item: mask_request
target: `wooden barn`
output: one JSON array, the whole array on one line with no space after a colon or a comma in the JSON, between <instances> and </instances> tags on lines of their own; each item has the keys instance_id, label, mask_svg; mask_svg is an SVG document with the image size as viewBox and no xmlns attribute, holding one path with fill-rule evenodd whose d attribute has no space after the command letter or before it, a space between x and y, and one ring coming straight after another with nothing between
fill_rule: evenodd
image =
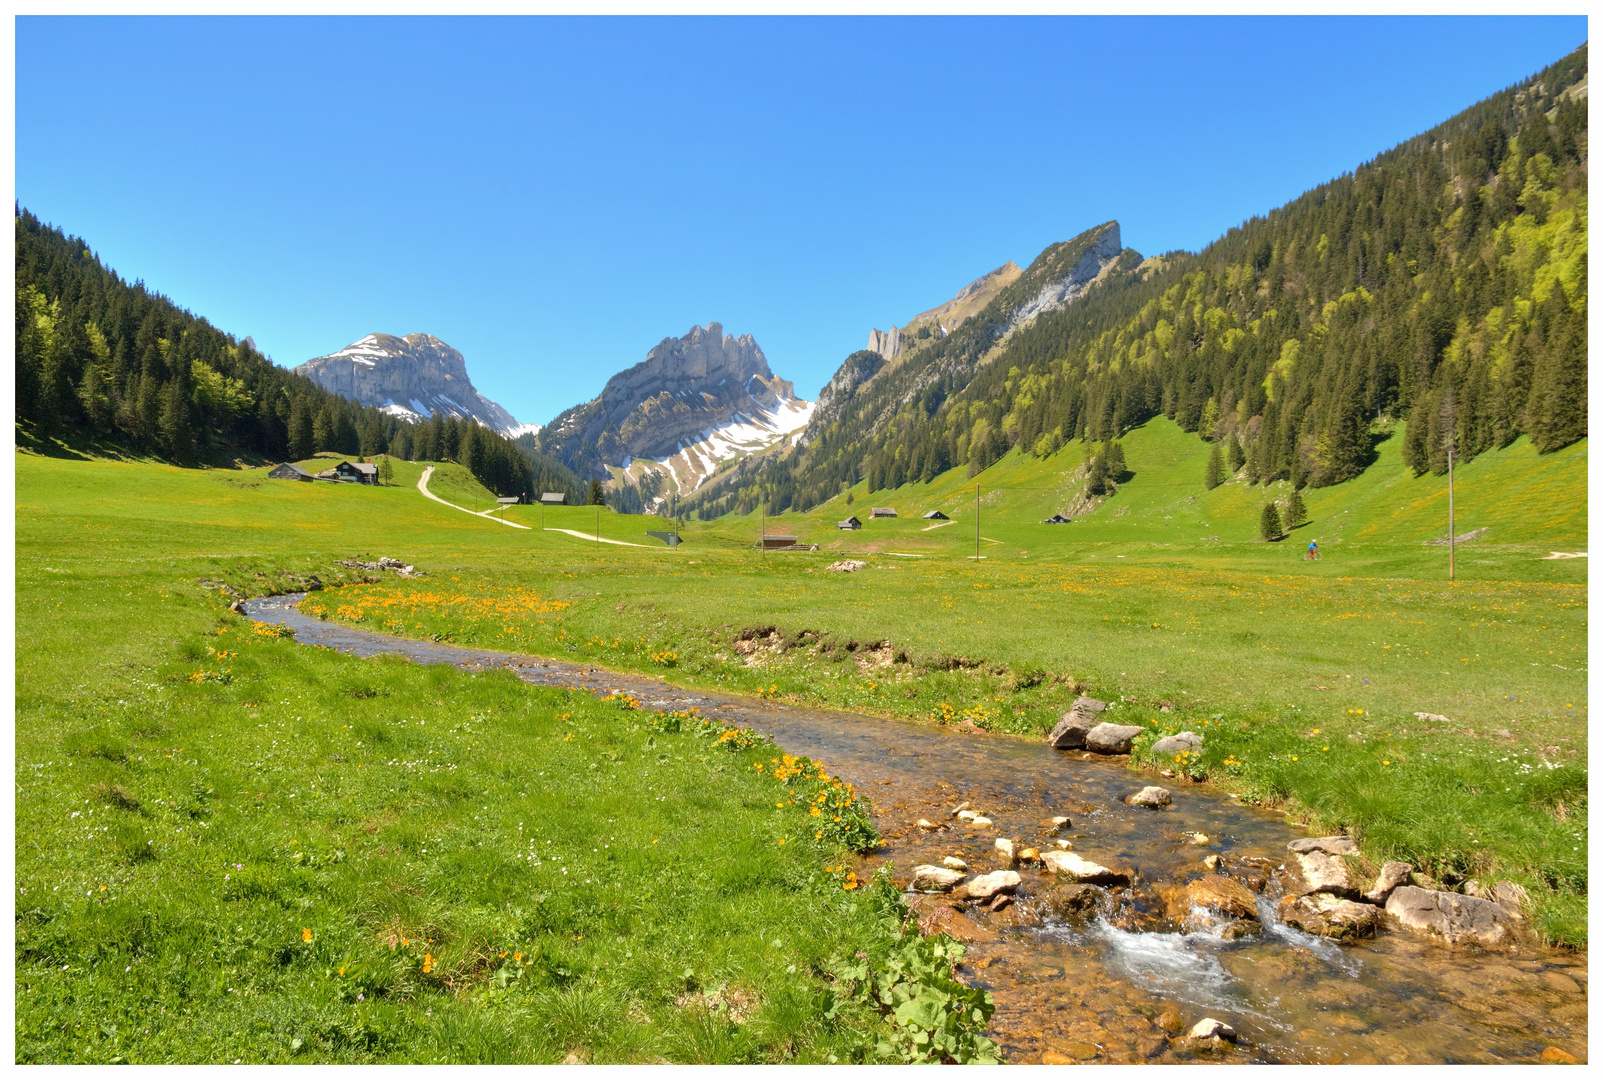
<instances>
[{"instance_id":1,"label":"wooden barn","mask_svg":"<svg viewBox=\"0 0 1603 1080\"><path fill-rule=\"evenodd\" d=\"M377 484L377 467L369 463L344 461L335 466L334 472L341 481L369 484Z\"/></svg>"},{"instance_id":2,"label":"wooden barn","mask_svg":"<svg viewBox=\"0 0 1603 1080\"><path fill-rule=\"evenodd\" d=\"M841 530L860 530L862 527L862 521L855 516L849 516L848 518L837 523L837 528Z\"/></svg>"},{"instance_id":3,"label":"wooden barn","mask_svg":"<svg viewBox=\"0 0 1603 1080\"><path fill-rule=\"evenodd\" d=\"M926 520L936 520L940 521L949 520L948 516L938 510L932 510L922 515L922 518Z\"/></svg>"},{"instance_id":4,"label":"wooden barn","mask_svg":"<svg viewBox=\"0 0 1603 1080\"><path fill-rule=\"evenodd\" d=\"M870 519L879 518L896 518L897 514L894 508L876 507L871 509L870 514Z\"/></svg>"},{"instance_id":5,"label":"wooden barn","mask_svg":"<svg viewBox=\"0 0 1603 1080\"><path fill-rule=\"evenodd\" d=\"M315 479L313 474L297 464L287 462L277 466L269 472L268 477L273 478L310 482Z\"/></svg>"},{"instance_id":6,"label":"wooden barn","mask_svg":"<svg viewBox=\"0 0 1603 1080\"><path fill-rule=\"evenodd\" d=\"M540 503L544 505L556 505L565 504L566 495L562 492L543 492L540 497Z\"/></svg>"},{"instance_id":7,"label":"wooden barn","mask_svg":"<svg viewBox=\"0 0 1603 1080\"><path fill-rule=\"evenodd\" d=\"M797 546L798 537L794 535L764 535L761 542L763 550L777 550L793 548Z\"/></svg>"}]
</instances>

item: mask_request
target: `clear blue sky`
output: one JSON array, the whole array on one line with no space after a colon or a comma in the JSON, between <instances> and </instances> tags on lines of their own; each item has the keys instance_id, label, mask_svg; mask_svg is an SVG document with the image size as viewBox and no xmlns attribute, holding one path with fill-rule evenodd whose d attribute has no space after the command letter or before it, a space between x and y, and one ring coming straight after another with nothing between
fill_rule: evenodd
<instances>
[{"instance_id":1,"label":"clear blue sky","mask_svg":"<svg viewBox=\"0 0 1603 1080\"><path fill-rule=\"evenodd\" d=\"M900 323L1010 258L1025 266L1044 246L1116 217L1126 245L1148 254L1199 246L1555 60L1586 40L1585 18L1516 19L184 19L18 18L16 26L16 198L44 219L85 237L106 261L291 366L373 332L430 332L462 350L479 390L531 423L587 398L664 337L712 320L757 338L775 370L810 398L874 327Z\"/></svg>"}]
</instances>

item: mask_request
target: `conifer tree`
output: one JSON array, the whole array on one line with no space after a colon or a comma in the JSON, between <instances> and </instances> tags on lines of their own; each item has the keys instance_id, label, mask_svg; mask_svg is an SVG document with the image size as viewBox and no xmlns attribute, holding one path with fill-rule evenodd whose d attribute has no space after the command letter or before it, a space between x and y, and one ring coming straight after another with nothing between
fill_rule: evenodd
<instances>
[{"instance_id":1,"label":"conifer tree","mask_svg":"<svg viewBox=\"0 0 1603 1080\"><path fill-rule=\"evenodd\" d=\"M169 383L163 398L158 424L158 430L162 451L171 460L180 464L188 464L194 456L195 440L190 408L190 380L180 364L180 369Z\"/></svg>"},{"instance_id":2,"label":"conifer tree","mask_svg":"<svg viewBox=\"0 0 1603 1080\"><path fill-rule=\"evenodd\" d=\"M306 397L296 396L292 401L288 425L288 457L295 462L313 457L315 452L314 427Z\"/></svg>"},{"instance_id":3,"label":"conifer tree","mask_svg":"<svg viewBox=\"0 0 1603 1080\"><path fill-rule=\"evenodd\" d=\"M603 485L599 479L592 479L589 484L588 501L588 505L599 506L605 505L605 495Z\"/></svg>"},{"instance_id":4,"label":"conifer tree","mask_svg":"<svg viewBox=\"0 0 1603 1080\"><path fill-rule=\"evenodd\" d=\"M1584 339L1584 326L1578 328L1579 317L1573 314L1564 319L1564 325L1545 348L1536 368L1529 412L1532 442L1542 453L1550 452L1571 444L1587 434L1587 376L1585 350L1580 344Z\"/></svg>"},{"instance_id":5,"label":"conifer tree","mask_svg":"<svg viewBox=\"0 0 1603 1080\"><path fill-rule=\"evenodd\" d=\"M1285 501L1282 526L1288 531L1307 520L1307 510L1299 491L1294 486Z\"/></svg>"},{"instance_id":6,"label":"conifer tree","mask_svg":"<svg viewBox=\"0 0 1603 1080\"><path fill-rule=\"evenodd\" d=\"M1279 539L1283 533L1279 515L1274 503L1270 502L1263 507L1260 520L1260 537L1264 540L1273 542Z\"/></svg>"},{"instance_id":7,"label":"conifer tree","mask_svg":"<svg viewBox=\"0 0 1603 1080\"><path fill-rule=\"evenodd\" d=\"M394 474L394 470L389 456L385 455L381 459L377 472L377 477L381 484L388 485L393 482Z\"/></svg>"},{"instance_id":8,"label":"conifer tree","mask_svg":"<svg viewBox=\"0 0 1603 1080\"><path fill-rule=\"evenodd\" d=\"M1239 439L1233 434L1227 437L1228 458L1229 468L1231 475L1238 474L1245 464L1245 456Z\"/></svg>"},{"instance_id":9,"label":"conifer tree","mask_svg":"<svg viewBox=\"0 0 1603 1080\"><path fill-rule=\"evenodd\" d=\"M1218 444L1214 444L1210 452L1206 466L1204 482L1206 490L1211 490L1219 486L1223 481L1224 470L1223 459Z\"/></svg>"}]
</instances>

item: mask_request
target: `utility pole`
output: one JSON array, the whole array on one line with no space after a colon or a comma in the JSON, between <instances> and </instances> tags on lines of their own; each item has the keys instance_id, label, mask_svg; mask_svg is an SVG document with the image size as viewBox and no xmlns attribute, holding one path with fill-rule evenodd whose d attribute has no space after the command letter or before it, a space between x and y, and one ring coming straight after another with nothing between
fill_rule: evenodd
<instances>
[{"instance_id":1,"label":"utility pole","mask_svg":"<svg viewBox=\"0 0 1603 1080\"><path fill-rule=\"evenodd\" d=\"M1451 583L1455 578L1455 518L1453 473L1456 454L1456 392L1453 386L1449 385L1444 396L1440 417L1443 442L1447 453L1448 473L1449 516L1448 525L1449 570L1448 578Z\"/></svg>"},{"instance_id":2,"label":"utility pole","mask_svg":"<svg viewBox=\"0 0 1603 1080\"><path fill-rule=\"evenodd\" d=\"M1448 487L1449 501L1449 526L1448 535L1449 557L1449 582L1453 581L1455 576L1455 525L1453 473L1455 452L1453 446L1449 444L1448 453L1448 469L1449 483Z\"/></svg>"},{"instance_id":3,"label":"utility pole","mask_svg":"<svg viewBox=\"0 0 1603 1080\"><path fill-rule=\"evenodd\" d=\"M761 557L765 559L766 553L766 508L765 504L760 502L760 533L759 544Z\"/></svg>"},{"instance_id":4,"label":"utility pole","mask_svg":"<svg viewBox=\"0 0 1603 1080\"><path fill-rule=\"evenodd\" d=\"M600 507L598 504L596 512L596 529L595 538L598 543L600 539L599 534L599 527Z\"/></svg>"},{"instance_id":5,"label":"utility pole","mask_svg":"<svg viewBox=\"0 0 1603 1080\"><path fill-rule=\"evenodd\" d=\"M975 537L975 559L979 559L980 531L980 483L977 478L976 485L976 514Z\"/></svg>"}]
</instances>

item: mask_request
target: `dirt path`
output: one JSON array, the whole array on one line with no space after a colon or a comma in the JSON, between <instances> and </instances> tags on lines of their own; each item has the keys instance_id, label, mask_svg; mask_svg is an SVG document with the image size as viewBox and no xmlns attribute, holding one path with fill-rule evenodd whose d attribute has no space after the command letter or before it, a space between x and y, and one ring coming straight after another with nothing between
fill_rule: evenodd
<instances>
[{"instance_id":1,"label":"dirt path","mask_svg":"<svg viewBox=\"0 0 1603 1080\"><path fill-rule=\"evenodd\" d=\"M554 531L570 535L583 540L624 546L647 547L652 545L647 545L615 540L598 536L592 533L586 533L578 530L549 527L543 531Z\"/></svg>"},{"instance_id":2,"label":"dirt path","mask_svg":"<svg viewBox=\"0 0 1603 1080\"><path fill-rule=\"evenodd\" d=\"M421 494L434 501L472 515L496 522L511 528L529 530L530 526L520 524L499 518L489 517L498 507L494 507L485 511L474 511L449 502L430 492L427 486L428 480L434 470L434 466L427 466L418 480L417 487Z\"/></svg>"}]
</instances>

